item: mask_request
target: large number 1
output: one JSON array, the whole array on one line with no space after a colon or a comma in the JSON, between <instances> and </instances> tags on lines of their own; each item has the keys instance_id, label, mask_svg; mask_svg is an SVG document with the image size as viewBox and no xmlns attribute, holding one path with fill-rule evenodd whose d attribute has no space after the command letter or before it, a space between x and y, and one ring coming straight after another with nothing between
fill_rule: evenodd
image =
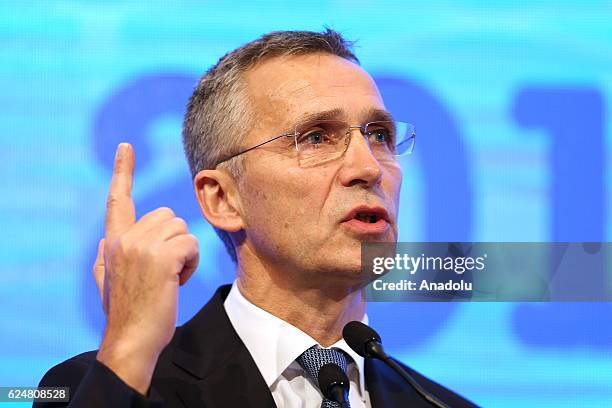
<instances>
[{"instance_id":1,"label":"large number 1","mask_svg":"<svg viewBox=\"0 0 612 408\"><path fill-rule=\"evenodd\" d=\"M514 102L513 112L516 122L526 128L544 129L551 141L550 156L551 188L550 193L551 229L551 240L556 242L575 241L603 241L605 236L605 152L604 135L605 121L603 97L599 91L589 88L560 88L533 87L520 90ZM612 306L608 303L553 303L538 305L525 304L516 306L513 316L513 323L517 336L528 345L542 347L572 347L577 346L612 347ZM606 287L606 274L603 270L589 274L589 279L597 279L599 282L590 282L591 286ZM579 280L581 271L575 271Z\"/></svg>"}]
</instances>

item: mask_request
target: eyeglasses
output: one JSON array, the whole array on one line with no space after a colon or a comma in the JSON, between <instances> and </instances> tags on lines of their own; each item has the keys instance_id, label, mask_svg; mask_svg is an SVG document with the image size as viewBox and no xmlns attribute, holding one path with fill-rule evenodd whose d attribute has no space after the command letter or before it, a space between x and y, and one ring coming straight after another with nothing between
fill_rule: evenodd
<instances>
[{"instance_id":1,"label":"eyeglasses","mask_svg":"<svg viewBox=\"0 0 612 408\"><path fill-rule=\"evenodd\" d=\"M222 163L242 154L283 137L289 137L294 138L294 142L298 155L298 161L301 166L310 167L341 157L347 151L351 138L351 129L359 129L362 136L366 138L371 152L376 159L383 161L394 160L399 156L413 153L416 137L414 126L405 122L395 121L373 121L360 126L351 126L346 122L338 120L320 120L296 125L293 133L287 133L283 134L224 158L218 164Z\"/></svg>"}]
</instances>

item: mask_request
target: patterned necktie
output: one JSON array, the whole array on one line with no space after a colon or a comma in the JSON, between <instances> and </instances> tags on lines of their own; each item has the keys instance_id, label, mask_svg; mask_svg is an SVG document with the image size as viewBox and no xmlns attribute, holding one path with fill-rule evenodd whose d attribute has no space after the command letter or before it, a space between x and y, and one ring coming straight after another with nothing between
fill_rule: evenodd
<instances>
[{"instance_id":1,"label":"patterned necktie","mask_svg":"<svg viewBox=\"0 0 612 408\"><path fill-rule=\"evenodd\" d=\"M320 370L325 364L334 363L338 365L347 374L347 357L342 351L335 349L324 349L313 346L300 355L296 360L304 369L318 387L318 375ZM320 408L337 408L341 406L338 403L324 397ZM347 407L350 407L347 400Z\"/></svg>"}]
</instances>

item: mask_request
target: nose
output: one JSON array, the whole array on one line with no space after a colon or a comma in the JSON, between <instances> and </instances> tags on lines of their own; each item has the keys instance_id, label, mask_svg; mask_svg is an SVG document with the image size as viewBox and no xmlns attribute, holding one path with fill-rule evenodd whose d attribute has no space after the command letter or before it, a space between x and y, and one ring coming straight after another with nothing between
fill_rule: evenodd
<instances>
[{"instance_id":1,"label":"nose","mask_svg":"<svg viewBox=\"0 0 612 408\"><path fill-rule=\"evenodd\" d=\"M357 127L351 127L348 131L348 144L339 174L340 181L345 186L351 186L361 184L367 187L371 187L380 183L383 173L383 169L378 161L373 155L368 142Z\"/></svg>"}]
</instances>

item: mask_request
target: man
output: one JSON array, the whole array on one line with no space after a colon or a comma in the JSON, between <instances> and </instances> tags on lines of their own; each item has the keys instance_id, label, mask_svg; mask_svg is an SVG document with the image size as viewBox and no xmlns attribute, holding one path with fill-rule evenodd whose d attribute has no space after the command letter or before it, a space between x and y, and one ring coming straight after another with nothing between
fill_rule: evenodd
<instances>
[{"instance_id":1,"label":"man","mask_svg":"<svg viewBox=\"0 0 612 408\"><path fill-rule=\"evenodd\" d=\"M178 288L190 278L198 263L198 243L183 221L167 208L160 208L136 220L131 196L134 153L128 143L119 145L107 203L105 238L100 242L94 273L108 322L99 351L79 355L49 370L40 386L70 386L72 406L283 407L326 407L335 404L323 397L316 380L318 368L309 363L329 358L346 370L350 382L349 401L351 407L430 406L400 377L381 363L360 358L342 339L342 328L352 320L367 322L360 272L360 242L397 240L398 203L402 174L395 155L411 149L415 136L408 126L391 118L371 77L360 67L347 42L337 33L331 30L323 32L273 32L224 56L200 81L189 103L184 123L183 140L194 181L195 193L205 219L215 227L237 265L234 285L222 287L193 319L175 331ZM468 401L406 367L426 389L451 406L473 406Z\"/></svg>"}]
</instances>

